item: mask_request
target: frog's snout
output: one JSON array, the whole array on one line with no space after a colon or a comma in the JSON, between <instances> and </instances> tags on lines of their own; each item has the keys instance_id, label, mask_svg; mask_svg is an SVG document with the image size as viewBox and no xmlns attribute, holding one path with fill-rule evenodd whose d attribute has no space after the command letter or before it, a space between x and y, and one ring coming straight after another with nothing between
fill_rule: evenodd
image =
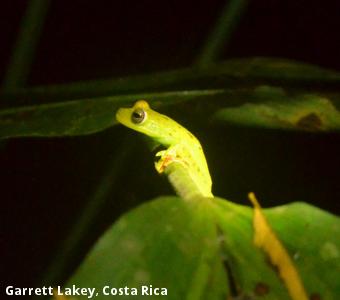
<instances>
[{"instance_id":1,"label":"frog's snout","mask_svg":"<svg viewBox=\"0 0 340 300\"><path fill-rule=\"evenodd\" d=\"M123 109L121 108L119 109L118 109L115 116L117 121L120 123L122 123L123 115Z\"/></svg>"}]
</instances>

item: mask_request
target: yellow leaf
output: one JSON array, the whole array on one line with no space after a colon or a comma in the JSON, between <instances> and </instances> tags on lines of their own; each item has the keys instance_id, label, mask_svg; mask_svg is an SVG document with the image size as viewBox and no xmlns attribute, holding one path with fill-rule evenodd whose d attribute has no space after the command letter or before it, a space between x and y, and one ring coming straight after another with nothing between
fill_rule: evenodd
<instances>
[{"instance_id":1,"label":"yellow leaf","mask_svg":"<svg viewBox=\"0 0 340 300\"><path fill-rule=\"evenodd\" d=\"M255 232L254 241L255 246L262 249L269 257L272 264L278 268L279 274L287 288L290 295L293 300L308 300L308 298L298 272L285 248L269 225L256 198L254 193L249 193L248 196L254 207L254 216L253 223Z\"/></svg>"}]
</instances>

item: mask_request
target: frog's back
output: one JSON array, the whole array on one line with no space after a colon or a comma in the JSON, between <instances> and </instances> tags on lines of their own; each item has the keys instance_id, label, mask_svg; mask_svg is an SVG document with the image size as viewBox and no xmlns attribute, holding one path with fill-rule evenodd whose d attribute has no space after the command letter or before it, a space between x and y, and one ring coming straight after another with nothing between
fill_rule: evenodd
<instances>
[{"instance_id":1,"label":"frog's back","mask_svg":"<svg viewBox=\"0 0 340 300\"><path fill-rule=\"evenodd\" d=\"M187 162L187 167L191 177L196 183L196 184L202 193L205 197L212 197L211 189L212 185L212 181L210 175L208 167L202 147L200 143L193 134L187 131L190 137L189 139L183 139L181 143L183 144L183 153L184 161Z\"/></svg>"},{"instance_id":2,"label":"frog's back","mask_svg":"<svg viewBox=\"0 0 340 300\"><path fill-rule=\"evenodd\" d=\"M157 124L162 124L163 128L161 129L162 134L158 140L161 143L166 146L176 147L177 151L177 156L182 160L186 167L191 178L195 183L197 187L205 197L212 197L211 189L212 185L210 174L203 150L203 149L198 139L189 131L171 118L156 112L158 118L163 118L161 123L159 119Z\"/></svg>"}]
</instances>

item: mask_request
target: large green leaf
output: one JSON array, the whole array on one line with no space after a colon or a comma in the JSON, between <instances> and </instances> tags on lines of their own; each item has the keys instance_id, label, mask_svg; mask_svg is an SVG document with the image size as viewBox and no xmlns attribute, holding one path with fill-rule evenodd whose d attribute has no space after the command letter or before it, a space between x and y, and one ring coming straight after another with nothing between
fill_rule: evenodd
<instances>
[{"instance_id":1,"label":"large green leaf","mask_svg":"<svg viewBox=\"0 0 340 300\"><path fill-rule=\"evenodd\" d=\"M98 294L97 299L108 299L103 293L104 286L112 288L137 288L138 295L132 299L145 299L141 294L143 285L167 289L167 296L162 299L227 299L227 295L242 296L246 299L289 299L286 288L274 269L268 262L265 254L253 245L252 208L238 205L222 199L199 199L190 203L175 197L162 197L146 204L126 214L104 234L69 281L66 287L95 287ZM303 203L292 204L265 210L268 220L293 257L309 295L323 299L334 299L340 292L340 284L337 279L340 268L340 243L338 237L340 233L340 221L335 216ZM117 295L118 299L127 297ZM149 298L163 298L154 296ZM88 299L83 296L79 299Z\"/></svg>"},{"instance_id":2,"label":"large green leaf","mask_svg":"<svg viewBox=\"0 0 340 300\"><path fill-rule=\"evenodd\" d=\"M171 92L134 95L127 95L77 100L64 102L14 108L0 111L0 138L27 136L39 136L44 137L85 135L104 130L116 124L115 115L116 110L123 105L128 106L138 99L148 99L154 108L178 102L191 101L192 105L200 103L199 108L195 110L197 119L205 121L210 114L215 114L215 119L246 126L260 126L264 127L315 131L338 130L340 126L340 114L335 105L331 100L314 95L290 97L280 95L278 98L275 94L268 103L268 97L255 90L207 90ZM239 106L234 105L239 102ZM202 114L201 118L197 116ZM230 106L220 109L221 107Z\"/></svg>"},{"instance_id":3,"label":"large green leaf","mask_svg":"<svg viewBox=\"0 0 340 300\"><path fill-rule=\"evenodd\" d=\"M23 136L68 136L89 134L103 130L115 124L115 112L121 105L130 105L133 101L143 98L153 103L167 104L177 102L203 100L204 121L211 114L222 108L217 117L222 120L248 126L264 126L272 128L288 128L320 130L333 130L339 128L340 119L337 107L340 107L338 87L340 82L340 77L338 73L313 66L281 59L255 58L253 59L236 59L202 68L193 68L113 80L82 83L65 86L40 87L28 89L19 89L13 92L1 94L1 105L8 104L0 113L0 138ZM304 95L307 90L311 94L307 102ZM36 105L22 106L18 104L32 102ZM68 101L77 97L84 97L84 99ZM113 95L109 97L97 97L103 95ZM38 104L43 100L45 104Z\"/></svg>"}]
</instances>

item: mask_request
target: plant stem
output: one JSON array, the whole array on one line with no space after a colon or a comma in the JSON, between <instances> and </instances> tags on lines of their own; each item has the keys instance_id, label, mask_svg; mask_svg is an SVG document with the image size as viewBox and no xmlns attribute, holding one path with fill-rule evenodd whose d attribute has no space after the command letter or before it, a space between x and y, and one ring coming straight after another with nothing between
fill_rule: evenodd
<instances>
[{"instance_id":1,"label":"plant stem","mask_svg":"<svg viewBox=\"0 0 340 300\"><path fill-rule=\"evenodd\" d=\"M229 42L233 32L238 24L241 17L245 9L248 2L247 0L231 0L226 4L211 33L208 37L206 42L201 51L196 62L196 66L205 66L215 62L218 58L222 51L226 46Z\"/></svg>"}]
</instances>

